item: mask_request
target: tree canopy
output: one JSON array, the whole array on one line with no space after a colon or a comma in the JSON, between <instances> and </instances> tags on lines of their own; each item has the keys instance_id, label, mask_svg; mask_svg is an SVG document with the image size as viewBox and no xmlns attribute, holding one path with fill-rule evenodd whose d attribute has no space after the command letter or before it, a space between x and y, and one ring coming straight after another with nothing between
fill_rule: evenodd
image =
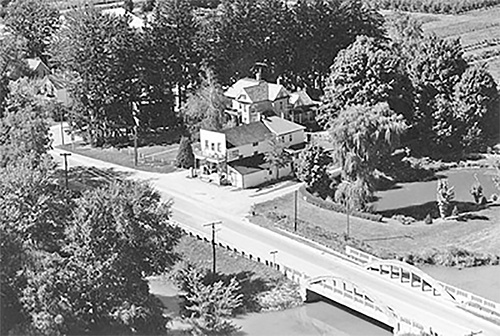
<instances>
[{"instance_id":1,"label":"tree canopy","mask_svg":"<svg viewBox=\"0 0 500 336\"><path fill-rule=\"evenodd\" d=\"M330 129L334 150L333 155L334 161L342 167L342 179L348 182L366 186L367 192L371 194L374 190L372 181L374 171L383 159L389 155L397 144L406 127L403 117L394 113L387 104L381 103L374 106L364 105L352 106L341 112L337 118L333 121Z\"/></svg>"},{"instance_id":2,"label":"tree canopy","mask_svg":"<svg viewBox=\"0 0 500 336\"><path fill-rule=\"evenodd\" d=\"M27 42L27 57L37 57L46 62L48 58L47 49L52 37L56 32L60 26L60 16L59 12L50 2L34 0L15 0L8 5L5 20L6 26L17 34L25 38Z\"/></svg>"},{"instance_id":3,"label":"tree canopy","mask_svg":"<svg viewBox=\"0 0 500 336\"><path fill-rule=\"evenodd\" d=\"M413 108L412 99L412 88L408 78L404 74L402 59L395 54L394 50L383 41L363 36L359 36L354 43L344 50L340 51L331 67L331 72L328 78L322 105L317 116L317 120L321 125L326 126L343 110L352 105L374 105L378 103L388 103L390 108L410 120Z\"/></svg>"},{"instance_id":4,"label":"tree canopy","mask_svg":"<svg viewBox=\"0 0 500 336\"><path fill-rule=\"evenodd\" d=\"M313 143L308 145L300 154L295 163L296 171L296 175L298 179L306 183L306 186L309 190L314 191L323 192L329 189L330 181L329 177L327 173L327 169L332 160L331 156L326 152L325 152L321 146Z\"/></svg>"}]
</instances>

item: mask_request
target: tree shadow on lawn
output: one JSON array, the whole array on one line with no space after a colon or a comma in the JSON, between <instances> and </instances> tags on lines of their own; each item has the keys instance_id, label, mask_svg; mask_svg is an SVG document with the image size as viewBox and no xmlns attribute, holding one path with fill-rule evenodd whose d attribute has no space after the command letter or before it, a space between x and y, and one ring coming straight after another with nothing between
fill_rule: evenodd
<instances>
[{"instance_id":1,"label":"tree shadow on lawn","mask_svg":"<svg viewBox=\"0 0 500 336\"><path fill-rule=\"evenodd\" d=\"M430 214L432 218L439 218L440 216L437 203L436 201L432 201L426 203L393 209L376 212L386 217L390 218L396 215L402 215L412 217L419 221L425 219L428 214ZM490 219L486 216L470 213L473 212L477 212L484 209L488 208L488 205L480 205L470 202L466 202L456 201L452 203L451 210L456 206L460 214L468 213L465 219L472 219L488 220Z\"/></svg>"},{"instance_id":2,"label":"tree shadow on lawn","mask_svg":"<svg viewBox=\"0 0 500 336\"><path fill-rule=\"evenodd\" d=\"M113 181L121 181L131 176L131 173L121 171L117 171L112 168L105 169L101 169L93 167L87 167L78 166L68 168L68 184L73 189L81 192L81 191L109 186ZM64 179L64 169L58 169L57 174L60 179Z\"/></svg>"}]
</instances>

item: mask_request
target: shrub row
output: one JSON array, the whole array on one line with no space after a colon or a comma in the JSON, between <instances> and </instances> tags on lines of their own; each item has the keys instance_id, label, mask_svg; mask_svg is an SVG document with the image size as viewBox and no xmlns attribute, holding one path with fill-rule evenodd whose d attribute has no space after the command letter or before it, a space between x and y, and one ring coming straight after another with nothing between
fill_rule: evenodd
<instances>
[{"instance_id":1,"label":"shrub row","mask_svg":"<svg viewBox=\"0 0 500 336\"><path fill-rule=\"evenodd\" d=\"M500 256L492 254L472 251L456 247L452 247L447 249L435 249L426 251L419 253L412 252L397 256L397 259L413 265L438 265L452 267L456 266L467 267L471 267L489 265L498 265L500 262Z\"/></svg>"},{"instance_id":2,"label":"shrub row","mask_svg":"<svg viewBox=\"0 0 500 336\"><path fill-rule=\"evenodd\" d=\"M299 190L301 194L307 202L314 205L324 209L337 212L346 213L345 207L340 204L329 201L324 200L318 197L314 196L307 191L303 185ZM350 214L353 216L364 219L371 220L377 222L381 222L383 218L382 215L356 211L352 211Z\"/></svg>"}]
</instances>

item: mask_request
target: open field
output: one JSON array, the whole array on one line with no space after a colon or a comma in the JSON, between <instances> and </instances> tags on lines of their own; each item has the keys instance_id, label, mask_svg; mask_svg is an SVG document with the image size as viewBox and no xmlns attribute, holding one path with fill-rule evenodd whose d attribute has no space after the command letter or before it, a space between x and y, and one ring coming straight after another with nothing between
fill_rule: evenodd
<instances>
[{"instance_id":1,"label":"open field","mask_svg":"<svg viewBox=\"0 0 500 336\"><path fill-rule=\"evenodd\" d=\"M425 32L432 33L444 38L460 38L465 51L465 57L469 56L487 62L490 72L498 83L500 83L500 5L483 10L478 10L458 15L428 14L410 14L425 22L423 28ZM484 57L496 50L495 57Z\"/></svg>"},{"instance_id":2,"label":"open field","mask_svg":"<svg viewBox=\"0 0 500 336\"><path fill-rule=\"evenodd\" d=\"M393 252L399 255L403 255L407 253L422 253L437 249L441 250L458 247L477 252L498 254L500 250L500 204L496 203L487 208L474 212L477 218L463 221L434 219L433 225L427 225L420 221L407 225L403 225L397 221L385 218L383 223L370 221L350 216L350 235L363 242L373 247L375 251L382 255L389 255ZM333 237L340 235L346 231L346 215L319 208L299 197L298 204L299 234L310 238L313 231L317 232L315 240L331 246ZM380 195L379 202L382 210L395 209L403 209L423 205L432 205L435 200L436 181L428 181L425 185L417 184L408 184L389 191L385 195L390 203L384 202L384 194ZM274 214L285 215L290 219L294 219L294 194L289 194L282 197L256 206L256 211L258 215L251 218L252 222L277 230L272 218ZM473 178L471 173L470 179L456 176L452 179L451 184L455 184L458 202L469 202L468 189ZM487 176L481 175L480 180L486 187ZM464 179L463 186L457 186L456 179ZM487 187L484 193L489 197L493 193ZM305 222L313 226L306 228L299 227Z\"/></svg>"},{"instance_id":3,"label":"open field","mask_svg":"<svg viewBox=\"0 0 500 336\"><path fill-rule=\"evenodd\" d=\"M134 152L133 147L119 148L93 148L87 145L76 143L74 146L70 145L58 146L65 150L100 160L116 164L127 167L148 171L164 173L168 173L178 170L174 165L177 153L178 144L164 145L157 145L138 147L139 167L134 167Z\"/></svg>"}]
</instances>

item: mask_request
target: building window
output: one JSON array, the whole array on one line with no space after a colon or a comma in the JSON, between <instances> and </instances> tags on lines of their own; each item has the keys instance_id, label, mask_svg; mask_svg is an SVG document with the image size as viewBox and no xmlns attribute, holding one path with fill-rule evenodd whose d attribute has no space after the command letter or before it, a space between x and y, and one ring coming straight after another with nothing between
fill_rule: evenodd
<instances>
[{"instance_id":1,"label":"building window","mask_svg":"<svg viewBox=\"0 0 500 336\"><path fill-rule=\"evenodd\" d=\"M283 142L285 141L285 137L283 136L280 137L280 142L284 143Z\"/></svg>"},{"instance_id":2,"label":"building window","mask_svg":"<svg viewBox=\"0 0 500 336\"><path fill-rule=\"evenodd\" d=\"M259 143L260 142L256 142L252 143L253 148L254 147L257 147Z\"/></svg>"},{"instance_id":3,"label":"building window","mask_svg":"<svg viewBox=\"0 0 500 336\"><path fill-rule=\"evenodd\" d=\"M215 143L211 143L211 150L214 151L215 151Z\"/></svg>"},{"instance_id":4,"label":"building window","mask_svg":"<svg viewBox=\"0 0 500 336\"><path fill-rule=\"evenodd\" d=\"M221 152L221 143L219 143L221 142L217 143L217 151L220 152Z\"/></svg>"},{"instance_id":5,"label":"building window","mask_svg":"<svg viewBox=\"0 0 500 336\"><path fill-rule=\"evenodd\" d=\"M271 174L272 176L272 171L271 170L268 171L270 176Z\"/></svg>"},{"instance_id":6,"label":"building window","mask_svg":"<svg viewBox=\"0 0 500 336\"><path fill-rule=\"evenodd\" d=\"M205 140L205 149L208 149L209 147L209 141L207 140Z\"/></svg>"},{"instance_id":7,"label":"building window","mask_svg":"<svg viewBox=\"0 0 500 336\"><path fill-rule=\"evenodd\" d=\"M292 142L293 138L291 133L289 136L289 142Z\"/></svg>"}]
</instances>

